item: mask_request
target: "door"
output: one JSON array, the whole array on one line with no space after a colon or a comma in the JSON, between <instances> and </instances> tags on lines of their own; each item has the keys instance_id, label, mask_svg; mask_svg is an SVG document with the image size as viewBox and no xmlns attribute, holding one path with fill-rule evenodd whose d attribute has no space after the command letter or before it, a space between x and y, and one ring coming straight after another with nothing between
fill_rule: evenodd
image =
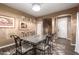
<instances>
[{"instance_id":1,"label":"door","mask_svg":"<svg viewBox=\"0 0 79 59\"><path fill-rule=\"evenodd\" d=\"M58 38L67 38L67 25L68 21L67 23L68 17L60 17L62 18L58 18L57 21L57 34Z\"/></svg>"}]
</instances>

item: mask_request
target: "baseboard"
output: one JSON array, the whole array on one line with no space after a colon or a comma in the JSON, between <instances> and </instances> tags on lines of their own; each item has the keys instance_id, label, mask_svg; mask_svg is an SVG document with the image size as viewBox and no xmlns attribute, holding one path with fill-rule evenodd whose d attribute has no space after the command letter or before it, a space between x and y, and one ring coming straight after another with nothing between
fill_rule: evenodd
<instances>
[{"instance_id":1,"label":"baseboard","mask_svg":"<svg viewBox=\"0 0 79 59\"><path fill-rule=\"evenodd\" d=\"M59 38L57 39L67 39L65 38L57 37Z\"/></svg>"},{"instance_id":2,"label":"baseboard","mask_svg":"<svg viewBox=\"0 0 79 59\"><path fill-rule=\"evenodd\" d=\"M71 43L71 46L75 46L75 44Z\"/></svg>"},{"instance_id":3,"label":"baseboard","mask_svg":"<svg viewBox=\"0 0 79 59\"><path fill-rule=\"evenodd\" d=\"M69 38L64 38L58 37L58 39L63 39L72 40Z\"/></svg>"},{"instance_id":4,"label":"baseboard","mask_svg":"<svg viewBox=\"0 0 79 59\"><path fill-rule=\"evenodd\" d=\"M10 44L4 46L1 46L0 49L5 48L16 44L14 43Z\"/></svg>"}]
</instances>

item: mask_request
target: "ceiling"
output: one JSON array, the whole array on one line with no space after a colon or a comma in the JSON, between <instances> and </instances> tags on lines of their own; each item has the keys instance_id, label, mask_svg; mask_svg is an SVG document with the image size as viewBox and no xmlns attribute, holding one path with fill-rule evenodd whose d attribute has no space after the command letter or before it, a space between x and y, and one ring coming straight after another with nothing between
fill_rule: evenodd
<instances>
[{"instance_id":1,"label":"ceiling","mask_svg":"<svg viewBox=\"0 0 79 59\"><path fill-rule=\"evenodd\" d=\"M8 6L19 10L34 16L37 17L46 15L52 13L60 11L74 7L78 5L78 3L40 3L41 7L41 10L38 12L33 11L32 8L32 3L3 3Z\"/></svg>"}]
</instances>

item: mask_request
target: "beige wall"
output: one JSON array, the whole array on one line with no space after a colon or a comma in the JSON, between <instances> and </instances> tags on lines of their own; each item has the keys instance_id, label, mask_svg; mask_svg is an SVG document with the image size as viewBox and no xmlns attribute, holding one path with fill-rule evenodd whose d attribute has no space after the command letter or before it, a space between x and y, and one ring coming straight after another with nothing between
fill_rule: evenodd
<instances>
[{"instance_id":1,"label":"beige wall","mask_svg":"<svg viewBox=\"0 0 79 59\"><path fill-rule=\"evenodd\" d=\"M36 21L34 17L30 15L24 13L15 9L10 8L4 5L0 4L0 16L6 16L14 18L14 27L12 28L0 28L0 47L6 45L10 44L14 42L15 41L9 38L11 37L8 37L12 34L22 35L21 34L22 31L26 32L26 30L24 31L25 30L20 30L20 23L18 22L23 21L23 17L26 16L24 17L29 18ZM36 31L36 23L34 21L34 23L29 21L29 22L26 21L28 27L26 28L32 29L30 30ZM26 20L27 20L27 19L26 18Z\"/></svg>"}]
</instances>

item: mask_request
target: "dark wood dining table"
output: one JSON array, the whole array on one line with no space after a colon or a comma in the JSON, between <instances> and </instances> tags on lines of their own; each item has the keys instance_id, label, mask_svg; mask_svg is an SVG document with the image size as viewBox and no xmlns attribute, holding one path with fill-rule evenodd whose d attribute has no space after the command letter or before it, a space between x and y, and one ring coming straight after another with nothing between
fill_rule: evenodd
<instances>
[{"instance_id":1,"label":"dark wood dining table","mask_svg":"<svg viewBox=\"0 0 79 59\"><path fill-rule=\"evenodd\" d=\"M25 42L32 44L30 45L34 45L33 46L34 55L36 55L36 48L37 50L36 46L42 42L46 40L46 35L36 35L32 36L26 37L21 37L22 40L27 41Z\"/></svg>"}]
</instances>

